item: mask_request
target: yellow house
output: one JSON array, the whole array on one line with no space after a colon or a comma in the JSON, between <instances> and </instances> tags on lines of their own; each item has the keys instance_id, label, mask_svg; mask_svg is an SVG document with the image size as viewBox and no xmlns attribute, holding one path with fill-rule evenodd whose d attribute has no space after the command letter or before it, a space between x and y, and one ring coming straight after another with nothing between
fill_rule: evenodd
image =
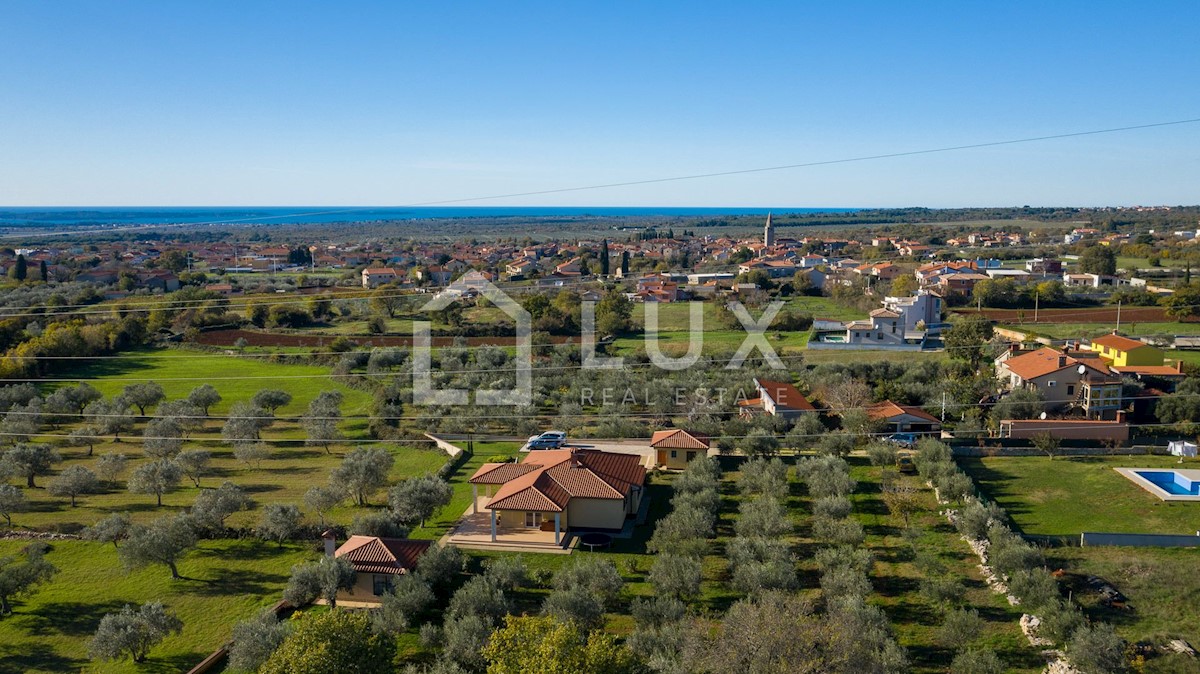
<instances>
[{"instance_id":1,"label":"yellow house","mask_svg":"<svg viewBox=\"0 0 1200 674\"><path fill-rule=\"evenodd\" d=\"M649 444L655 451L656 456L655 467L682 470L686 468L688 463L698 457L707 456L710 448L710 441L708 437L700 434L691 433L681 429L655 431Z\"/></svg>"},{"instance_id":2,"label":"yellow house","mask_svg":"<svg viewBox=\"0 0 1200 674\"><path fill-rule=\"evenodd\" d=\"M627 520L638 513L645 484L646 471L638 455L579 449L529 451L522 463L484 463L470 479L474 503L472 512L477 514L479 500L478 489L481 485L490 493L492 486L498 489L484 507L490 514L490 539L495 542L507 532L529 530L554 531L554 544L560 544L568 528L578 531L620 531Z\"/></svg>"},{"instance_id":3,"label":"yellow house","mask_svg":"<svg viewBox=\"0 0 1200 674\"><path fill-rule=\"evenodd\" d=\"M392 586L397 576L409 573L415 568L419 558L431 547L432 541L384 538L369 536L354 535L334 551L335 540L332 532L328 531L323 534L326 556L347 559L355 570L355 584L350 590L339 590L336 599L338 606L349 608L374 608L382 604L382 597Z\"/></svg>"},{"instance_id":4,"label":"yellow house","mask_svg":"<svg viewBox=\"0 0 1200 674\"><path fill-rule=\"evenodd\" d=\"M1164 355L1162 351L1141 341L1115 334L1111 334L1092 339L1089 348L1092 352L1096 352L1113 367L1152 366L1164 366Z\"/></svg>"}]
</instances>

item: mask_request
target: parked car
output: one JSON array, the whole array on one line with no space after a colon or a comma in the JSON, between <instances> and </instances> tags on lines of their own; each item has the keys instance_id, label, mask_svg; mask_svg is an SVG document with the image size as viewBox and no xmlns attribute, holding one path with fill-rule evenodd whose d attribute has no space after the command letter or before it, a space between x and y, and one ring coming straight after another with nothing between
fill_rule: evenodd
<instances>
[{"instance_id":1,"label":"parked car","mask_svg":"<svg viewBox=\"0 0 1200 674\"><path fill-rule=\"evenodd\" d=\"M903 452L898 454L897 459L897 465L900 473L905 474L913 474L917 473L917 469L911 453L909 452Z\"/></svg>"},{"instance_id":2,"label":"parked car","mask_svg":"<svg viewBox=\"0 0 1200 674\"><path fill-rule=\"evenodd\" d=\"M538 435L529 438L526 445L528 449L557 449L563 446L567 440L567 436L565 432L557 431L548 431Z\"/></svg>"},{"instance_id":3,"label":"parked car","mask_svg":"<svg viewBox=\"0 0 1200 674\"><path fill-rule=\"evenodd\" d=\"M900 447L907 448L912 448L915 444L917 439L915 434L909 433L898 433L887 437L886 440Z\"/></svg>"}]
</instances>

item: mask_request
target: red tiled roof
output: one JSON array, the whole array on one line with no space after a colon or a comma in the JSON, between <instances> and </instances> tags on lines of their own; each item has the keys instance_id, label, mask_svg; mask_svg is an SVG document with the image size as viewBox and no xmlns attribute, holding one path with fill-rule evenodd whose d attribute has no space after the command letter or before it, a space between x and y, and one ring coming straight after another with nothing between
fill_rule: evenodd
<instances>
[{"instance_id":1,"label":"red tiled roof","mask_svg":"<svg viewBox=\"0 0 1200 674\"><path fill-rule=\"evenodd\" d=\"M917 417L929 422L940 423L939 420L918 407L900 405L888 400L872 404L867 409L868 418L874 420L888 419L905 414Z\"/></svg>"},{"instance_id":2,"label":"red tiled roof","mask_svg":"<svg viewBox=\"0 0 1200 674\"><path fill-rule=\"evenodd\" d=\"M655 431L651 439L650 446L654 448L675 449L710 449L710 440L706 435L694 434L682 429Z\"/></svg>"},{"instance_id":3,"label":"red tiled roof","mask_svg":"<svg viewBox=\"0 0 1200 674\"><path fill-rule=\"evenodd\" d=\"M1069 355L1049 347L1044 347L1031 352L1007 359L1004 363L1004 367L1024 380L1034 379L1070 367L1074 367L1083 364L1100 374L1107 374L1107 365L1103 368L1096 366L1098 359L1096 354L1083 354L1077 353Z\"/></svg>"},{"instance_id":4,"label":"red tiled roof","mask_svg":"<svg viewBox=\"0 0 1200 674\"><path fill-rule=\"evenodd\" d=\"M334 556L347 559L357 572L400 574L415 568L418 559L430 546L432 541L384 538L355 535L351 537L335 551Z\"/></svg>"},{"instance_id":5,"label":"red tiled roof","mask_svg":"<svg viewBox=\"0 0 1200 674\"><path fill-rule=\"evenodd\" d=\"M792 410L811 411L815 409L805 396L798 391L791 383L755 379L762 394L772 399L778 408Z\"/></svg>"},{"instance_id":6,"label":"red tiled roof","mask_svg":"<svg viewBox=\"0 0 1200 674\"><path fill-rule=\"evenodd\" d=\"M644 484L645 470L638 455L586 450L538 450L529 453L520 465L533 468L504 483L486 507L490 509L562 511L571 498L623 499L633 487ZM478 484L477 478L483 477L478 473L471 480Z\"/></svg>"},{"instance_id":7,"label":"red tiled roof","mask_svg":"<svg viewBox=\"0 0 1200 674\"><path fill-rule=\"evenodd\" d=\"M1175 367L1166 365L1156 366L1142 366L1115 366L1111 368L1122 375L1127 374L1166 377L1183 377L1186 375Z\"/></svg>"},{"instance_id":8,"label":"red tiled roof","mask_svg":"<svg viewBox=\"0 0 1200 674\"><path fill-rule=\"evenodd\" d=\"M1115 334L1111 334L1098 337L1090 340L1093 345L1098 345L1122 351L1129 351L1138 348L1150 346L1144 342Z\"/></svg>"},{"instance_id":9,"label":"red tiled roof","mask_svg":"<svg viewBox=\"0 0 1200 674\"><path fill-rule=\"evenodd\" d=\"M507 463L484 463L467 482L474 484L504 484L524 474L537 470L537 467L529 464Z\"/></svg>"}]
</instances>

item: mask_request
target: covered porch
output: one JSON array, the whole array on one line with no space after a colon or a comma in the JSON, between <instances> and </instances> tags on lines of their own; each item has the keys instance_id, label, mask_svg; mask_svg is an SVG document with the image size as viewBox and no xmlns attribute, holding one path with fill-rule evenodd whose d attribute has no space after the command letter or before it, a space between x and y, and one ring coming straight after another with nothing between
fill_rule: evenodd
<instances>
[{"instance_id":1,"label":"covered porch","mask_svg":"<svg viewBox=\"0 0 1200 674\"><path fill-rule=\"evenodd\" d=\"M521 511L493 511L485 508L491 497L477 494L472 506L468 508L453 529L440 542L467 549L479 549L545 552L559 554L570 554L574 545L564 548L563 544L568 538L565 513L539 513L541 518L526 526L528 513Z\"/></svg>"}]
</instances>

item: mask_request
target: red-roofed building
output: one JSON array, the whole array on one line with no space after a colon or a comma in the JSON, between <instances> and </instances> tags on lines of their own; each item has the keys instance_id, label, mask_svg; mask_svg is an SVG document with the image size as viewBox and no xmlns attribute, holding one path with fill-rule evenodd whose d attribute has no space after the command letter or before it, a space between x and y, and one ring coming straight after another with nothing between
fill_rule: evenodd
<instances>
[{"instance_id":1,"label":"red-roofed building","mask_svg":"<svg viewBox=\"0 0 1200 674\"><path fill-rule=\"evenodd\" d=\"M701 434L694 433L681 429L655 431L649 444L656 452L656 466L669 469L684 469L690 461L698 457L707 456L711 445L709 437Z\"/></svg>"},{"instance_id":2,"label":"red-roofed building","mask_svg":"<svg viewBox=\"0 0 1200 674\"><path fill-rule=\"evenodd\" d=\"M747 416L760 412L788 419L794 419L804 412L814 412L815 409L809 400L792 384L785 382L761 380L755 377L754 381L759 397L739 402L740 415Z\"/></svg>"},{"instance_id":3,"label":"red-roofed building","mask_svg":"<svg viewBox=\"0 0 1200 674\"><path fill-rule=\"evenodd\" d=\"M887 426L887 432L896 433L933 434L941 432L941 422L935 417L918 407L900 405L889 400L872 404L867 409L867 415L871 420L883 423Z\"/></svg>"},{"instance_id":4,"label":"red-roofed building","mask_svg":"<svg viewBox=\"0 0 1200 674\"><path fill-rule=\"evenodd\" d=\"M1112 419L1122 406L1121 396L1122 382L1121 377L1111 371L1108 363L1097 352L1061 351L1047 346L1031 352L1009 357L997 362L997 375L1011 389L1024 388L1041 392L1047 412L1078 408L1089 418Z\"/></svg>"},{"instance_id":5,"label":"red-roofed building","mask_svg":"<svg viewBox=\"0 0 1200 674\"><path fill-rule=\"evenodd\" d=\"M323 535L327 555L348 560L356 572L355 585L349 590L339 590L337 597L338 605L348 607L372 607L381 605L380 597L392 587L396 576L412 572L421 556L428 550L433 541L373 537L354 535L334 551L335 540L331 531Z\"/></svg>"},{"instance_id":6,"label":"red-roofed building","mask_svg":"<svg viewBox=\"0 0 1200 674\"><path fill-rule=\"evenodd\" d=\"M505 530L536 529L555 532L555 543L560 543L566 530L621 530L628 517L636 515L643 495L646 471L639 455L577 449L531 451L521 463L485 463L470 479L475 504L473 511L478 513L479 487L484 485L488 501L484 508L491 514L491 540L495 543Z\"/></svg>"}]
</instances>

